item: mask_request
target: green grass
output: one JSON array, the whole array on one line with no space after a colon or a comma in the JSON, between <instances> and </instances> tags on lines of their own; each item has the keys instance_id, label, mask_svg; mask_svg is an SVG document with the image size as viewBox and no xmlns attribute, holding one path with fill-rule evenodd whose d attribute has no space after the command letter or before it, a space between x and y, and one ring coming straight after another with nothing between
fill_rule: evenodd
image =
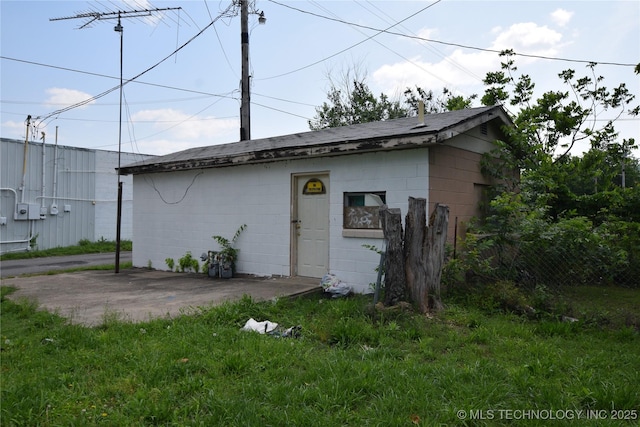
<instances>
[{"instance_id":1,"label":"green grass","mask_svg":"<svg viewBox=\"0 0 640 427\"><path fill-rule=\"evenodd\" d=\"M95 242L91 242L88 240L81 240L77 245L64 247L60 247L43 250L34 250L27 252L13 252L0 255L0 260L9 260L57 256L74 255L92 253L116 252L116 242L101 239ZM128 240L122 240L120 247L122 251L132 251L132 242Z\"/></svg>"},{"instance_id":2,"label":"green grass","mask_svg":"<svg viewBox=\"0 0 640 427\"><path fill-rule=\"evenodd\" d=\"M640 409L640 336L637 329L612 322L561 322L549 317L531 319L508 313L491 313L461 303L449 305L445 312L432 318L401 310L380 312L370 308L370 296L336 300L314 297L258 303L245 296L240 302L202 308L179 317L132 324L106 313L102 324L94 329L70 324L56 315L41 311L29 300L16 303L4 298L5 287L2 300L1 420L3 426L97 425L128 426L164 425L179 426L309 426L558 425L601 426L637 425L637 421L593 420L553 421L500 419L499 411L514 410L627 410L630 417ZM239 330L250 317L259 320L269 319L285 326L302 325L301 338L278 338ZM628 309L639 310L640 296L637 290L617 289L611 303L604 297L591 301L591 308L606 316L622 299ZM493 420L459 419L459 411L492 411ZM586 289L584 301L594 290Z\"/></svg>"}]
</instances>

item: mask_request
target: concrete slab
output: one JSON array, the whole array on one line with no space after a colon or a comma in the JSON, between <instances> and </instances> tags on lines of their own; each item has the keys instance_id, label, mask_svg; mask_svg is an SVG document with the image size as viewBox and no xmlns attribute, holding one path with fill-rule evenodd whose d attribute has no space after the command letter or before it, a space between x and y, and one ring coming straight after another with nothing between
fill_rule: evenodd
<instances>
[{"instance_id":1,"label":"concrete slab","mask_svg":"<svg viewBox=\"0 0 640 427\"><path fill-rule=\"evenodd\" d=\"M321 290L319 279L282 277L268 278L248 276L229 279L214 279L202 274L168 272L134 268L122 270L117 274L112 271L90 271L1 279L2 286L14 286L18 290L7 297L13 301L25 298L38 302L42 308L59 314L73 323L88 326L97 326L103 323L106 316L115 316L124 321L139 322L161 317L173 317L199 307L209 306L239 299L246 294L258 301L282 297L290 297Z\"/></svg>"}]
</instances>

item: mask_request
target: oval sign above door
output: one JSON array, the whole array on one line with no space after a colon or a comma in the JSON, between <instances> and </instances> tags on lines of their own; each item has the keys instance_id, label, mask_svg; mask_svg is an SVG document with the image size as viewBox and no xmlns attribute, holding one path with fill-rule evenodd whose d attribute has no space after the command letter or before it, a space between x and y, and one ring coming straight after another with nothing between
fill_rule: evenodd
<instances>
[{"instance_id":1,"label":"oval sign above door","mask_svg":"<svg viewBox=\"0 0 640 427\"><path fill-rule=\"evenodd\" d=\"M321 180L316 178L313 178L308 180L305 184L303 188L303 194L307 195L322 194L326 194L326 190L325 186Z\"/></svg>"}]
</instances>

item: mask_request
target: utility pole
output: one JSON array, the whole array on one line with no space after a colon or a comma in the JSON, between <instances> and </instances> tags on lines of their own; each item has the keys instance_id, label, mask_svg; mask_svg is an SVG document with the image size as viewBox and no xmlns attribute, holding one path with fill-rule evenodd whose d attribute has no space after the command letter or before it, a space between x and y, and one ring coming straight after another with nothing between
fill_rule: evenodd
<instances>
[{"instance_id":1,"label":"utility pole","mask_svg":"<svg viewBox=\"0 0 640 427\"><path fill-rule=\"evenodd\" d=\"M251 139L250 130L250 92L249 69L249 43L248 20L248 0L240 0L241 6L241 63L242 67L241 86L240 137L241 141Z\"/></svg>"},{"instance_id":2,"label":"utility pole","mask_svg":"<svg viewBox=\"0 0 640 427\"><path fill-rule=\"evenodd\" d=\"M251 140L250 110L250 86L249 63L249 32L248 28L249 4L249 0L238 0L240 3L241 27L241 66L242 70L241 83L241 97L240 120L240 140ZM254 11L250 12L259 14L258 22L262 25L266 23L266 19L263 12Z\"/></svg>"},{"instance_id":3,"label":"utility pole","mask_svg":"<svg viewBox=\"0 0 640 427\"><path fill-rule=\"evenodd\" d=\"M74 16L55 18L51 18L50 21L66 20L73 19L89 19L80 28L84 28L94 22L100 20L117 19L117 24L113 29L120 34L120 57L119 118L118 141L117 193L116 245L115 264L115 273L119 273L120 269L121 235L122 200L123 184L121 180L121 159L122 137L122 118L123 96L123 27L121 24L121 18L131 18L149 16L156 12L181 9L181 7L175 7L171 8L161 8L108 12L93 12L81 13Z\"/></svg>"}]
</instances>

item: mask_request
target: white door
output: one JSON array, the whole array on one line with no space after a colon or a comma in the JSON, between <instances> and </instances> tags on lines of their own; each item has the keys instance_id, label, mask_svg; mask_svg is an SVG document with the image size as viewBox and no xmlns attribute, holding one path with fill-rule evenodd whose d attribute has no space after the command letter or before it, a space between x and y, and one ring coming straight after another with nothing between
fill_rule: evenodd
<instances>
[{"instance_id":1,"label":"white door","mask_svg":"<svg viewBox=\"0 0 640 427\"><path fill-rule=\"evenodd\" d=\"M305 175L294 177L294 184L295 190L294 194L292 222L293 226L293 257L295 270L292 274L300 276L320 278L328 272L329 266L329 175Z\"/></svg>"}]
</instances>

